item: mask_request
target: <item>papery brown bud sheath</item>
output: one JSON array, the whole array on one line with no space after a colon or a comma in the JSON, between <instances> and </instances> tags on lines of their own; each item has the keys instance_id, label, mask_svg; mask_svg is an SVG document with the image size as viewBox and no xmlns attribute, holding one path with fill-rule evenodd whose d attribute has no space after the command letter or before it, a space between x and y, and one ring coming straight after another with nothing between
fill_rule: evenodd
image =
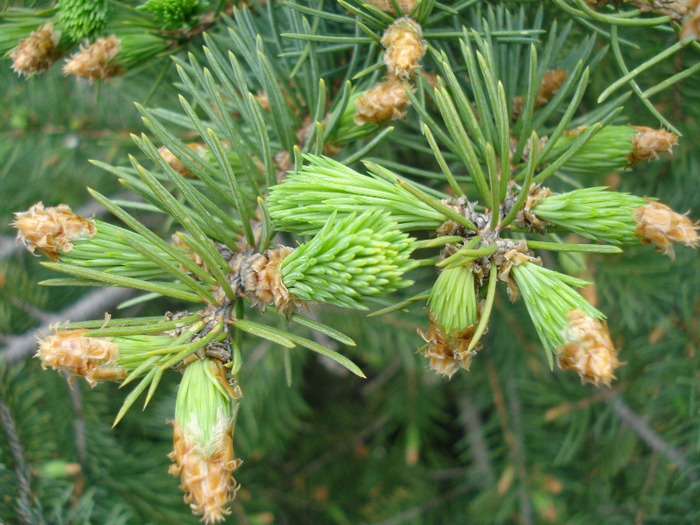
<instances>
[{"instance_id":1,"label":"papery brown bud sheath","mask_svg":"<svg viewBox=\"0 0 700 525\"><path fill-rule=\"evenodd\" d=\"M66 62L63 68L64 75L73 75L87 79L91 81L97 79L105 79L116 75L120 73L123 69L115 62L115 58L121 49L121 41L114 35L97 39L92 45L81 44L79 52L71 56Z\"/></svg>"},{"instance_id":2,"label":"papery brown bud sheath","mask_svg":"<svg viewBox=\"0 0 700 525\"><path fill-rule=\"evenodd\" d=\"M31 33L28 37L20 41L17 47L10 52L10 57L13 62L11 67L18 75L30 75L44 71L48 69L54 61L58 58L59 54L56 48L60 39L61 32L54 30L53 22L48 22Z\"/></svg>"},{"instance_id":3,"label":"papery brown bud sheath","mask_svg":"<svg viewBox=\"0 0 700 525\"><path fill-rule=\"evenodd\" d=\"M355 110L354 122L359 125L367 123L379 124L383 124L390 121L404 118L406 115L405 108L410 104L410 100L405 90L406 84L396 79L391 79L376 84L356 99L355 105L356 111Z\"/></svg>"},{"instance_id":4,"label":"papery brown bud sheath","mask_svg":"<svg viewBox=\"0 0 700 525\"><path fill-rule=\"evenodd\" d=\"M277 248L269 249L262 254L256 254L251 260L247 261L247 266L241 269L241 274L244 284L244 288L248 297L253 305L258 307L262 312L267 304L274 304L278 312L289 316L296 305L301 304L287 289L282 280L280 266L285 257L294 251L291 247L280 246Z\"/></svg>"},{"instance_id":5,"label":"papery brown bud sheath","mask_svg":"<svg viewBox=\"0 0 700 525\"><path fill-rule=\"evenodd\" d=\"M90 386L94 386L97 381L124 379L127 374L125 369L116 365L119 354L118 345L109 338L99 337L87 337L83 335L87 330L68 330L58 332L40 341L39 350L36 355L42 362L42 368L49 366L57 370L63 370L73 374L83 376Z\"/></svg>"},{"instance_id":6,"label":"papery brown bud sheath","mask_svg":"<svg viewBox=\"0 0 700 525\"><path fill-rule=\"evenodd\" d=\"M384 11L395 15L396 13L392 3L390 0L369 0L366 2ZM397 3L402 14L408 15L412 10L415 5L416 0L398 0Z\"/></svg>"},{"instance_id":7,"label":"papery brown bud sheath","mask_svg":"<svg viewBox=\"0 0 700 525\"><path fill-rule=\"evenodd\" d=\"M168 472L172 475L181 477L180 489L185 493L184 501L189 504L194 515L203 515L203 521L208 524L222 522L230 512L226 505L234 498L239 487L232 475L242 462L234 457L231 425L222 418L213 432L217 441L211 455L203 454L195 436L182 427L177 420L173 422L174 449L168 456L173 462Z\"/></svg>"},{"instance_id":8,"label":"papery brown bud sheath","mask_svg":"<svg viewBox=\"0 0 700 525\"><path fill-rule=\"evenodd\" d=\"M222 522L230 512L228 505L234 498L239 487L232 474L243 461L234 458L233 441L233 423L235 418L225 370L221 362L208 358L191 362L186 368L177 395L173 437L174 449L168 456L173 462L169 469L171 475L180 476L180 487L185 494L184 499L194 514L203 516L202 521L207 524Z\"/></svg>"},{"instance_id":9,"label":"papery brown bud sheath","mask_svg":"<svg viewBox=\"0 0 700 525\"><path fill-rule=\"evenodd\" d=\"M672 153L672 147L678 143L678 136L662 129L655 129L644 126L631 126L638 133L632 137L632 143L633 151L627 155L627 159L630 164L636 163L645 160L654 160L658 159L661 152Z\"/></svg>"},{"instance_id":10,"label":"papery brown bud sheath","mask_svg":"<svg viewBox=\"0 0 700 525\"><path fill-rule=\"evenodd\" d=\"M196 175L178 158L165 146L158 147L158 152L168 165L175 171L181 175L188 178L196 178ZM208 149L206 145L202 143L188 143L186 146L195 153L200 156L204 156L207 153Z\"/></svg>"},{"instance_id":11,"label":"papery brown bud sheath","mask_svg":"<svg viewBox=\"0 0 700 525\"><path fill-rule=\"evenodd\" d=\"M654 244L658 252L663 253L673 259L675 255L672 243L678 243L693 248L697 248L700 242L700 237L698 233L700 226L694 223L685 215L676 212L666 205L656 202L651 202L632 211L632 218L638 224L634 234L640 238L643 244Z\"/></svg>"},{"instance_id":12,"label":"papery brown bud sheath","mask_svg":"<svg viewBox=\"0 0 700 525\"><path fill-rule=\"evenodd\" d=\"M579 309L572 309L567 314L568 320L563 333L565 343L557 349L557 359L559 367L563 370L573 370L577 372L583 383L589 382L597 386L603 385L608 386L615 377L614 372L620 365L615 348L610 338L607 327L596 319L587 315Z\"/></svg>"},{"instance_id":13,"label":"papery brown bud sheath","mask_svg":"<svg viewBox=\"0 0 700 525\"><path fill-rule=\"evenodd\" d=\"M383 60L388 69L389 73L401 78L408 78L414 70L420 67L420 61L426 52L427 47L422 38L422 28L417 22L408 17L402 17L387 28L381 40L382 45L386 48Z\"/></svg>"},{"instance_id":14,"label":"papery brown bud sheath","mask_svg":"<svg viewBox=\"0 0 700 525\"><path fill-rule=\"evenodd\" d=\"M36 249L44 254L52 261L59 261L59 252L67 254L73 247L72 242L93 237L96 233L96 227L94 221L83 218L73 213L68 205L62 203L56 207L44 207L43 202L38 202L25 212L15 212L15 219L11 225L18 230L17 239L20 239L32 254Z\"/></svg>"}]
</instances>

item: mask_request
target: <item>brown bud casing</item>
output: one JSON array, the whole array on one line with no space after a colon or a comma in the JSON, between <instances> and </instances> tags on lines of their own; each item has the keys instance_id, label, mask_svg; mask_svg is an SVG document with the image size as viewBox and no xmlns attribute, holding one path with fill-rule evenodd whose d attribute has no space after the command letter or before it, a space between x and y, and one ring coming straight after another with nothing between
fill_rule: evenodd
<instances>
[{"instance_id":1,"label":"brown bud casing","mask_svg":"<svg viewBox=\"0 0 700 525\"><path fill-rule=\"evenodd\" d=\"M655 129L643 126L630 126L638 132L632 138L632 145L633 151L627 155L627 161L632 164L646 160L650 161L658 159L660 152L672 153L672 147L678 143L678 136L662 129Z\"/></svg>"},{"instance_id":2,"label":"brown bud casing","mask_svg":"<svg viewBox=\"0 0 700 525\"><path fill-rule=\"evenodd\" d=\"M551 100L553 96L557 93L568 76L567 70L559 69L554 70L548 70L544 73L543 78L538 88L534 103L534 109L539 108ZM515 119L522 113L524 101L522 96L513 97L513 115Z\"/></svg>"},{"instance_id":3,"label":"brown bud casing","mask_svg":"<svg viewBox=\"0 0 700 525\"><path fill-rule=\"evenodd\" d=\"M300 303L287 289L282 281L280 266L285 257L291 253L294 249L284 246L273 249L269 249L263 254L257 254L249 262L249 267L241 270L241 275L244 281L244 287L246 294L254 306L258 307L262 312L267 304L274 304L278 312L290 315L294 307Z\"/></svg>"},{"instance_id":4,"label":"brown bud casing","mask_svg":"<svg viewBox=\"0 0 700 525\"><path fill-rule=\"evenodd\" d=\"M396 13L392 3L390 0L368 0L367 3L382 10L382 11L390 13L396 15ZM414 6L415 6L416 0L398 0L397 3L402 14L407 15L411 12Z\"/></svg>"},{"instance_id":5,"label":"brown bud casing","mask_svg":"<svg viewBox=\"0 0 700 525\"><path fill-rule=\"evenodd\" d=\"M222 522L230 512L226 505L234 498L239 487L232 475L243 461L234 458L231 423L222 416L217 422L217 428L213 430L214 444L209 444L210 454L205 451L205 445L198 442L198 431L193 428L183 428L177 420L173 422L174 428L174 449L168 456L173 462L169 469L169 473L175 476L180 475L181 479L180 489L185 493L185 499L195 515L203 515L203 521L207 524Z\"/></svg>"},{"instance_id":6,"label":"brown bud casing","mask_svg":"<svg viewBox=\"0 0 700 525\"><path fill-rule=\"evenodd\" d=\"M165 146L162 146L157 149L161 156L172 169L181 175L188 178L196 178L193 172ZM202 143L188 143L186 146L195 153L200 156L204 156L208 150L207 146Z\"/></svg>"},{"instance_id":7,"label":"brown bud casing","mask_svg":"<svg viewBox=\"0 0 700 525\"><path fill-rule=\"evenodd\" d=\"M15 213L15 219L11 225L18 229L17 238L21 240L32 254L36 249L47 256L50 260L55 262L59 260L59 252L67 254L73 247L72 241L90 238L96 234L96 227L94 221L83 218L73 213L68 205L62 203L56 207L44 207L43 202L38 202L27 211Z\"/></svg>"},{"instance_id":8,"label":"brown bud casing","mask_svg":"<svg viewBox=\"0 0 700 525\"><path fill-rule=\"evenodd\" d=\"M568 321L563 334L565 342L558 350L557 359L560 370L575 370L581 378L582 383L590 382L597 386L603 385L608 386L615 377L614 372L620 365L617 356L617 352L612 342L606 325L577 309L573 309L567 313Z\"/></svg>"},{"instance_id":9,"label":"brown bud casing","mask_svg":"<svg viewBox=\"0 0 700 525\"><path fill-rule=\"evenodd\" d=\"M54 29L52 21L47 23L30 33L29 37L22 40L19 43L10 53L10 57L13 62L11 67L18 75L30 75L47 70L59 55L56 47L59 43L61 32Z\"/></svg>"},{"instance_id":10,"label":"brown bud casing","mask_svg":"<svg viewBox=\"0 0 700 525\"><path fill-rule=\"evenodd\" d=\"M390 79L376 84L356 99L355 105L356 109L355 113L354 122L359 125L367 123L378 124L382 124L393 120L405 118L406 114L405 109L411 102L405 90L406 84L396 79Z\"/></svg>"},{"instance_id":11,"label":"brown bud casing","mask_svg":"<svg viewBox=\"0 0 700 525\"><path fill-rule=\"evenodd\" d=\"M75 75L92 81L96 79L105 79L119 74L123 69L113 61L121 49L121 41L114 35L97 39L92 45L81 44L80 51L76 53L66 60L63 70L65 75Z\"/></svg>"},{"instance_id":12,"label":"brown bud casing","mask_svg":"<svg viewBox=\"0 0 700 525\"><path fill-rule=\"evenodd\" d=\"M468 348L475 332L476 324L470 326L456 334L446 334L442 327L435 319L431 312L429 329L427 335L419 328L418 333L427 344L418 351L429 360L431 369L450 378L461 368L469 370L472 358L483 345L479 344L469 352Z\"/></svg>"},{"instance_id":13,"label":"brown bud casing","mask_svg":"<svg viewBox=\"0 0 700 525\"><path fill-rule=\"evenodd\" d=\"M36 356L42 360L42 368L49 366L58 370L64 370L73 374L83 376L90 386L93 386L99 381L124 379L127 374L125 369L117 365L119 352L117 343L111 342L111 338L95 337L87 337L83 335L87 330L69 330L57 332L41 341Z\"/></svg>"},{"instance_id":14,"label":"brown bud casing","mask_svg":"<svg viewBox=\"0 0 700 525\"><path fill-rule=\"evenodd\" d=\"M672 243L678 243L690 247L697 248L700 242L700 237L698 233L699 225L694 223L685 215L676 212L666 205L656 202L651 202L632 211L632 218L638 224L634 234L640 238L643 244L653 243L656 247L657 252L663 253L673 259L675 255Z\"/></svg>"},{"instance_id":15,"label":"brown bud casing","mask_svg":"<svg viewBox=\"0 0 700 525\"><path fill-rule=\"evenodd\" d=\"M386 48L383 60L390 74L402 78L408 78L414 70L420 67L419 62L427 51L427 47L422 38L422 28L417 22L407 16L398 19L387 28L381 40L381 44Z\"/></svg>"},{"instance_id":16,"label":"brown bud casing","mask_svg":"<svg viewBox=\"0 0 700 525\"><path fill-rule=\"evenodd\" d=\"M679 40L684 40L689 39L700 40L700 0L689 0L685 2L689 12L685 15L679 36Z\"/></svg>"}]
</instances>

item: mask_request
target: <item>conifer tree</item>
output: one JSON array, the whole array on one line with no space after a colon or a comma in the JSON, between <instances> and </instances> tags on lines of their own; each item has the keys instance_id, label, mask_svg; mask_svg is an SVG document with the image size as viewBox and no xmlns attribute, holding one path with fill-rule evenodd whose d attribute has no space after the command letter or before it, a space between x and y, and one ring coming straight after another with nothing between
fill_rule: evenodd
<instances>
[{"instance_id":1,"label":"conifer tree","mask_svg":"<svg viewBox=\"0 0 700 525\"><path fill-rule=\"evenodd\" d=\"M9 8L2 16L0 47L7 55L8 127L0 148L13 153L2 175L25 211L2 212L32 257L3 247L1 322L7 333L0 380L1 520L22 523L565 523L698 522L697 394L698 200L700 155L691 138L698 122L698 3L556 1L546 4L418 0L233 3L151 0L145 2L62 2ZM101 211L76 214L77 199L59 178L31 188L19 182L32 163L65 163L66 154L50 142L29 151L32 135L52 132L27 101L45 88L83 96L73 108L55 95L59 134L67 144L85 139L85 115L99 107L94 123L140 115L141 123L122 121L90 147L89 192ZM62 73L84 78L69 82L43 72L62 59ZM36 322L45 324L39 342L26 343ZM118 112L102 98L117 95Z\"/></svg>"}]
</instances>

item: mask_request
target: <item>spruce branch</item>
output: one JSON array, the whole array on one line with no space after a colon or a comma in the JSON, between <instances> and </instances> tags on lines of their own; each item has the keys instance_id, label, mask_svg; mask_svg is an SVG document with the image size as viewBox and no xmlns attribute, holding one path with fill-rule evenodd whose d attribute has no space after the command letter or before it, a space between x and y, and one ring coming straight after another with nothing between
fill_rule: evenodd
<instances>
[{"instance_id":1,"label":"spruce branch","mask_svg":"<svg viewBox=\"0 0 700 525\"><path fill-rule=\"evenodd\" d=\"M664 107L682 107L692 123L694 92L687 80L695 69L694 10L651 4L654 15L629 6L593 5L582 0L557 0L552 10L537 6L490 6L469 0L446 5L430 0L345 0L315 5L297 0L231 7L184 0L150 0L142 6L99 4L92 21L82 2L70 0L53 10L3 16L0 47L18 58L38 70L77 51L67 68L93 80L124 72L132 73L99 89L150 81L146 66L155 54L171 54L209 28L205 50L175 57L181 108L138 108L148 133L132 136L137 149L122 166L95 161L141 200L127 203L91 192L122 223L74 217L53 230L35 211L18 216L28 223L27 244L53 259L45 266L69 274L46 282L55 285L125 285L147 292L132 301L149 302L149 316L60 324L40 345L42 364L84 376L90 385L109 379L131 389L117 408L106 384L82 390L89 452L113 449L103 461L120 466L129 458L102 430L90 432L92 420L111 407L132 441L133 458L163 439L162 420L175 414L171 473L178 474L192 511L208 522L223 521L230 511L253 522L279 518L387 522L418 518L428 522L507 521L515 515L524 523L565 521L574 514L593 522L600 507L624 522L634 495L658 490L650 519L667 519L668 508L688 509L694 487L679 487L618 433L566 376L549 374L527 350L536 332L549 360L597 386L610 386L620 364L612 340L630 356L620 374L644 378L644 388L630 389L652 417L663 417L674 430L665 452L630 415L615 409L655 451L671 457L692 442L694 398L688 392L694 341L668 332L667 313L648 308L635 294L661 297L685 319L692 319L695 291L687 249L678 249L683 291L665 285L673 267L628 245L649 243L674 258L674 244L698 247L698 224L653 199L692 209L694 160L662 114ZM172 515L148 462L150 475L131 482L96 467L94 489L126 496L124 516ZM52 497L51 481L40 474L32 488L45 508L106 521L122 519L88 491L76 503ZM472 458L484 479L453 482L466 474L452 444L473 437ZM356 377L315 366L305 348L371 381L355 399ZM640 101L665 128L622 125ZM236 490L233 421L237 453L247 459L245 495L232 505ZM501 300L499 282L512 299L522 296L534 329ZM544 425L533 423L552 405L580 408ZM430 325L419 353L415 353L421 306L428 310ZM16 381L45 393L50 382L21 372ZM384 322L351 313L377 302ZM465 412L466 436L449 423L456 411ZM636 93L595 105L595 97L610 98L627 84ZM34 67L23 51L38 47L45 51ZM486 368L473 359L482 344L488 348ZM151 406L145 413L129 410L139 398ZM576 474L586 470L593 481L582 489ZM90 39L71 43L68 28ZM56 12L74 10L60 28ZM428 367L453 379L440 382ZM133 505L128 493L147 495ZM60 205L47 215L68 215ZM167 300L176 314L161 313ZM573 289L597 280L580 294ZM602 310L610 315L611 337Z\"/></svg>"}]
</instances>

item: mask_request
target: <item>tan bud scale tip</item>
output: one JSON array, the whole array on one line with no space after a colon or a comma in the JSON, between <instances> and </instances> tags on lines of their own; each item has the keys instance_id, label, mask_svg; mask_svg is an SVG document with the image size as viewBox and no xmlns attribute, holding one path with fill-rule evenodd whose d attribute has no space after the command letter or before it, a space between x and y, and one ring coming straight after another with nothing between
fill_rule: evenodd
<instances>
[{"instance_id":1,"label":"tan bud scale tip","mask_svg":"<svg viewBox=\"0 0 700 525\"><path fill-rule=\"evenodd\" d=\"M47 70L56 59L58 55L56 48L59 42L61 33L53 29L53 22L48 22L31 33L28 37L20 41L18 45L10 53L10 57L13 62L11 67L18 74L30 75L36 73Z\"/></svg>"},{"instance_id":2,"label":"tan bud scale tip","mask_svg":"<svg viewBox=\"0 0 700 525\"><path fill-rule=\"evenodd\" d=\"M422 28L417 22L408 17L403 17L398 19L387 28L381 40L381 44L386 48L383 60L388 69L390 74L403 78L407 78L416 69L420 67L419 62L426 53L427 47L422 38Z\"/></svg>"},{"instance_id":3,"label":"tan bud scale tip","mask_svg":"<svg viewBox=\"0 0 700 525\"><path fill-rule=\"evenodd\" d=\"M633 151L627 155L627 161L631 164L646 160L651 161L659 158L659 153L664 152L672 153L672 147L678 143L678 136L662 129L655 129L643 126L630 126L638 132L631 139Z\"/></svg>"},{"instance_id":4,"label":"tan bud scale tip","mask_svg":"<svg viewBox=\"0 0 700 525\"><path fill-rule=\"evenodd\" d=\"M679 34L679 40L693 39L694 40L700 40L700 0L688 0L686 4L689 11L685 17L684 17L681 30Z\"/></svg>"},{"instance_id":5,"label":"tan bud scale tip","mask_svg":"<svg viewBox=\"0 0 700 525\"><path fill-rule=\"evenodd\" d=\"M213 433L214 444L211 453L204 452L203 447L211 448L209 444L200 444L195 434L182 427L178 421L174 421L174 450L167 456L174 462L169 469L170 475L181 476L181 488L185 493L184 499L189 505L195 515L203 515L202 521L207 524L222 522L230 512L227 506L234 498L239 487L232 475L243 461L234 458L231 423L222 416L217 422L217 427Z\"/></svg>"},{"instance_id":6,"label":"tan bud scale tip","mask_svg":"<svg viewBox=\"0 0 700 525\"><path fill-rule=\"evenodd\" d=\"M638 224L634 234L640 238L643 244L654 244L658 252L663 253L673 259L675 255L672 243L678 243L690 247L697 248L700 242L700 237L698 233L699 225L694 223L685 215L676 212L666 205L656 202L651 202L632 211L632 219Z\"/></svg>"},{"instance_id":7,"label":"tan bud scale tip","mask_svg":"<svg viewBox=\"0 0 700 525\"><path fill-rule=\"evenodd\" d=\"M596 319L587 315L579 309L572 309L567 313L568 321L564 329L563 334L565 343L557 351L557 358L560 369L576 371L581 378L582 383L590 382L597 386L603 385L610 386L611 381L615 379L614 370L620 366L615 349L606 326Z\"/></svg>"},{"instance_id":8,"label":"tan bud scale tip","mask_svg":"<svg viewBox=\"0 0 700 525\"><path fill-rule=\"evenodd\" d=\"M263 254L259 254L251 260L249 268L240 270L245 275L244 288L253 305L263 310L266 304L274 304L278 312L290 315L293 308L300 303L288 290L282 280L280 266L285 257L291 253L294 249L284 246L273 249L269 249Z\"/></svg>"},{"instance_id":9,"label":"tan bud scale tip","mask_svg":"<svg viewBox=\"0 0 700 525\"><path fill-rule=\"evenodd\" d=\"M115 35L109 35L111 36L99 38L92 45L81 44L79 51L66 60L63 70L65 75L74 75L91 80L109 78L121 72L121 67L113 62L116 56L121 49L121 42Z\"/></svg>"},{"instance_id":10,"label":"tan bud scale tip","mask_svg":"<svg viewBox=\"0 0 700 525\"><path fill-rule=\"evenodd\" d=\"M410 100L404 88L406 84L396 79L391 79L377 84L358 97L355 104L356 108L354 120L356 124L361 125L367 123L382 124L394 120L406 117L405 108L410 104Z\"/></svg>"},{"instance_id":11,"label":"tan bud scale tip","mask_svg":"<svg viewBox=\"0 0 700 525\"><path fill-rule=\"evenodd\" d=\"M193 172L165 146L158 147L159 154L172 169L181 175L188 178L196 178ZM190 143L186 146L199 156L203 156L209 149L202 143Z\"/></svg>"},{"instance_id":12,"label":"tan bud scale tip","mask_svg":"<svg viewBox=\"0 0 700 525\"><path fill-rule=\"evenodd\" d=\"M538 88L534 103L534 109L539 108L545 104L558 92L568 75L567 71L560 69L548 70L544 73L543 78ZM513 113L516 118L522 113L524 101L523 96L518 96L513 98Z\"/></svg>"},{"instance_id":13,"label":"tan bud scale tip","mask_svg":"<svg viewBox=\"0 0 700 525\"><path fill-rule=\"evenodd\" d=\"M367 3L384 11L392 14L396 14L395 10L391 1L392 0L368 0ZM416 0L398 0L397 3L402 14L408 15L416 4Z\"/></svg>"},{"instance_id":14,"label":"tan bud scale tip","mask_svg":"<svg viewBox=\"0 0 700 525\"><path fill-rule=\"evenodd\" d=\"M44 207L43 202L38 202L25 212L15 212L15 219L11 225L18 230L17 239L20 239L31 253L38 250L47 256L50 260L55 261L59 260L59 252L68 253L73 247L72 242L93 237L96 233L96 227L94 221L83 218L73 213L68 205L62 203L56 207Z\"/></svg>"},{"instance_id":15,"label":"tan bud scale tip","mask_svg":"<svg viewBox=\"0 0 700 525\"><path fill-rule=\"evenodd\" d=\"M429 360L430 367L433 371L451 378L461 368L470 370L471 360L480 348L481 343L469 352L468 348L474 334L476 325L471 325L461 332L453 335L446 335L441 325L436 322L431 312L430 317L430 325L427 335L418 328L418 334L427 344L418 351Z\"/></svg>"},{"instance_id":16,"label":"tan bud scale tip","mask_svg":"<svg viewBox=\"0 0 700 525\"><path fill-rule=\"evenodd\" d=\"M58 370L64 370L73 374L83 376L91 387L99 381L122 379L126 377L126 370L116 365L119 353L117 344L112 342L110 338L87 337L83 335L87 330L68 330L58 332L40 341L39 350L36 355L42 362L42 369L48 366Z\"/></svg>"}]
</instances>

